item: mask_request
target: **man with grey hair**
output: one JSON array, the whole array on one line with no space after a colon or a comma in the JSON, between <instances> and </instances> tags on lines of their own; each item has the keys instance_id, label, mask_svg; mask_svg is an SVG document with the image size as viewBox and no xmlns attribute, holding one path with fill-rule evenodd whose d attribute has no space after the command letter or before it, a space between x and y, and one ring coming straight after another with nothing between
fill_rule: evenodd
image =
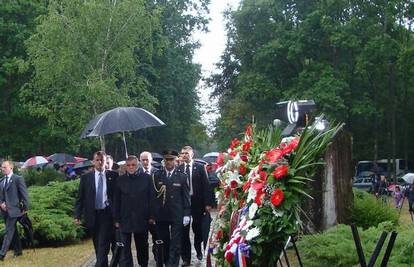
<instances>
[{"instance_id":1,"label":"man with grey hair","mask_svg":"<svg viewBox=\"0 0 414 267\"><path fill-rule=\"evenodd\" d=\"M158 170L152 166L152 163L153 159L151 153L147 151L143 151L140 155L140 160L141 166L139 171L141 172L141 171L147 174L151 175Z\"/></svg>"},{"instance_id":2,"label":"man with grey hair","mask_svg":"<svg viewBox=\"0 0 414 267\"><path fill-rule=\"evenodd\" d=\"M0 252L0 260L3 261L10 245L14 245L14 255L18 256L22 255L22 250L20 240L16 226L18 218L27 212L29 205L28 193L23 177L13 174L13 162L6 160L1 165L1 170L5 176L0 181L0 203L1 213L5 222L5 234Z\"/></svg>"}]
</instances>

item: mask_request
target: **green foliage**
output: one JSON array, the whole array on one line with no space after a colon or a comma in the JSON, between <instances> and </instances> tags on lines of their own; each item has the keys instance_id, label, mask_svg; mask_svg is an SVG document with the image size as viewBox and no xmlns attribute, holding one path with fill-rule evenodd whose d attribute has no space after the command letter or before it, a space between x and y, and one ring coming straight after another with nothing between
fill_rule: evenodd
<instances>
[{"instance_id":1,"label":"green foliage","mask_svg":"<svg viewBox=\"0 0 414 267\"><path fill-rule=\"evenodd\" d=\"M325 266L346 267L355 266L359 266L358 258L350 226L344 225L339 225L321 234L303 236L298 243L298 247L303 261L304 266L314 267ZM389 232L392 230L397 230L398 234L390 259L387 266L411 266L414 262L413 252L414 244L414 230L413 226L400 227L395 229L392 222L383 222L376 227L372 227L366 230L358 229L365 257L369 259L373 252L377 241L383 231ZM378 267L384 255L385 249L383 248L377 260ZM385 243L386 245L390 236L389 233Z\"/></svg>"},{"instance_id":2,"label":"green foliage","mask_svg":"<svg viewBox=\"0 0 414 267\"><path fill-rule=\"evenodd\" d=\"M59 172L52 168L38 169L40 170L33 168L29 168L24 171L23 171L22 175L24 178L25 182L28 187L33 185L40 186L44 186L48 184L49 182L56 181L62 182L64 181L64 177L63 173Z\"/></svg>"},{"instance_id":3,"label":"green foliage","mask_svg":"<svg viewBox=\"0 0 414 267\"><path fill-rule=\"evenodd\" d=\"M84 234L84 232L82 228L74 224L73 215L73 210L79 184L79 180L66 182L52 182L45 186L33 186L29 188L29 197L30 205L28 213L29 216L32 221L34 230L34 237L37 245L55 245L79 240ZM4 224L2 224L0 228L4 229Z\"/></svg>"},{"instance_id":4,"label":"green foliage","mask_svg":"<svg viewBox=\"0 0 414 267\"><path fill-rule=\"evenodd\" d=\"M414 81L412 73L413 60L410 55L413 45L413 2L408 0L376 1L343 0L321 1L267 1L242 0L238 9L227 11L227 20L228 40L226 49L218 65L222 73L212 75L209 80L210 86L214 88L213 96L219 99L220 118L217 122L216 136L224 149L229 137L241 132L249 117L253 114L257 120L257 125L262 128L274 119L274 104L280 101L294 99L315 99L319 109L330 119L346 122L346 127L354 136L354 154L356 159L368 159L393 157L402 158L407 154L410 159L414 154L414 146L406 137L414 134L414 112L408 108L414 104Z\"/></svg>"},{"instance_id":5,"label":"green foliage","mask_svg":"<svg viewBox=\"0 0 414 267\"><path fill-rule=\"evenodd\" d=\"M364 191L354 189L354 205L352 211L352 215L351 222L356 224L357 226L365 229L371 227L375 227L381 223L387 221L391 222L395 225L397 225L399 216L397 210L392 208L386 204L382 204L381 199L377 199L372 195Z\"/></svg>"}]
</instances>

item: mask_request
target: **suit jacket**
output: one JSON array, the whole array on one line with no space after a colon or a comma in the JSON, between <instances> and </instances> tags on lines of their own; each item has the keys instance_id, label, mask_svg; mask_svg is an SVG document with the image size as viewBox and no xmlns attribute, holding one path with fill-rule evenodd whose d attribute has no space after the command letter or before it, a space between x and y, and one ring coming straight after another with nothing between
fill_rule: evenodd
<instances>
[{"instance_id":1,"label":"suit jacket","mask_svg":"<svg viewBox=\"0 0 414 267\"><path fill-rule=\"evenodd\" d=\"M206 205L212 206L211 189L206 170L203 164L193 161L192 170L192 182L193 194L191 197L191 206L192 216L202 216ZM185 172L185 163L179 166L179 170L182 172Z\"/></svg>"},{"instance_id":2,"label":"suit jacket","mask_svg":"<svg viewBox=\"0 0 414 267\"><path fill-rule=\"evenodd\" d=\"M5 215L6 212L9 217L15 218L22 216L22 210L28 210L29 206L28 192L24 181L23 177L13 174L10 179L10 180L6 186L4 186L5 182L4 176L0 181L0 203L5 202L7 207L7 212L2 211L2 215Z\"/></svg>"},{"instance_id":3,"label":"suit jacket","mask_svg":"<svg viewBox=\"0 0 414 267\"><path fill-rule=\"evenodd\" d=\"M167 178L167 174L165 170L157 171L153 176L153 185L156 190L155 213L156 221L167 221L182 224L183 216L190 216L191 212L191 208L189 190L186 180L186 175L178 170L176 168L170 178ZM161 190L165 186L165 202L164 199L164 194L160 195L157 191Z\"/></svg>"},{"instance_id":4,"label":"suit jacket","mask_svg":"<svg viewBox=\"0 0 414 267\"><path fill-rule=\"evenodd\" d=\"M96 197L95 174L95 170L85 174L81 176L78 194L75 205L74 218L80 219L83 215L86 228L93 228L95 221L95 201ZM108 205L112 209L114 190L118 173L114 171L106 170L105 172L107 188Z\"/></svg>"},{"instance_id":5,"label":"suit jacket","mask_svg":"<svg viewBox=\"0 0 414 267\"><path fill-rule=\"evenodd\" d=\"M122 232L129 233L142 233L148 231L148 221L150 218L154 219L154 209L155 193L151 176L143 172L132 174L127 173L119 177L117 180L114 197L114 204L113 209L115 222L119 222L121 226L120 228Z\"/></svg>"},{"instance_id":6,"label":"suit jacket","mask_svg":"<svg viewBox=\"0 0 414 267\"><path fill-rule=\"evenodd\" d=\"M156 172L160 170L152 166L151 167L150 175L154 174ZM138 169L138 173L144 172L144 168L143 167L139 167Z\"/></svg>"}]
</instances>

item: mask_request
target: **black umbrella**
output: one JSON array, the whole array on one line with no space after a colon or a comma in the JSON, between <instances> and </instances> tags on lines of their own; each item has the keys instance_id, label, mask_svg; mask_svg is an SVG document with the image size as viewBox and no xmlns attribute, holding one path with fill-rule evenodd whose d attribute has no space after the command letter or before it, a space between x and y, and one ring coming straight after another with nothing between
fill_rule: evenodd
<instances>
[{"instance_id":1,"label":"black umbrella","mask_svg":"<svg viewBox=\"0 0 414 267\"><path fill-rule=\"evenodd\" d=\"M119 107L114 109L107 111L98 115L88 123L81 135L81 138L94 137L101 136L113 133L122 132L126 153L127 155L127 148L125 138L125 132L132 131L136 131L140 129L159 126L163 126L166 124L154 115L146 110L141 108L131 107Z\"/></svg>"},{"instance_id":2,"label":"black umbrella","mask_svg":"<svg viewBox=\"0 0 414 267\"><path fill-rule=\"evenodd\" d=\"M90 160L86 160L81 162L80 162L74 165L73 169L87 168L88 167L94 166L93 162Z\"/></svg>"},{"instance_id":3,"label":"black umbrella","mask_svg":"<svg viewBox=\"0 0 414 267\"><path fill-rule=\"evenodd\" d=\"M210 225L212 220L210 214L211 213L206 212L203 214L202 221L202 235L204 250L206 249L207 244L209 236L210 229Z\"/></svg>"},{"instance_id":4,"label":"black umbrella","mask_svg":"<svg viewBox=\"0 0 414 267\"><path fill-rule=\"evenodd\" d=\"M24 230L26 243L29 246L33 246L34 239L33 236L33 228L32 223L27 214L26 213L17 219L22 226Z\"/></svg>"},{"instance_id":5,"label":"black umbrella","mask_svg":"<svg viewBox=\"0 0 414 267\"><path fill-rule=\"evenodd\" d=\"M56 153L52 155L51 155L48 157L49 161L55 162L66 163L75 163L76 161L75 157L69 154L63 153Z\"/></svg>"}]
</instances>

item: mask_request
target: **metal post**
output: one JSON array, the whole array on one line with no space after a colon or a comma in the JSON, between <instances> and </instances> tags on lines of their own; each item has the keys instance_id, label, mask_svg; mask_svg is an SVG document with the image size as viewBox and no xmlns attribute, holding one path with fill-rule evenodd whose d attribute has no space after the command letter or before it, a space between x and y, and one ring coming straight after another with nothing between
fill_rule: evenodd
<instances>
[{"instance_id":1,"label":"metal post","mask_svg":"<svg viewBox=\"0 0 414 267\"><path fill-rule=\"evenodd\" d=\"M368 264L368 267L373 267L375 264L377 257L378 257L383 245L385 240L387 236L387 232L383 232L380 237L375 248L370 260Z\"/></svg>"},{"instance_id":2,"label":"metal post","mask_svg":"<svg viewBox=\"0 0 414 267\"><path fill-rule=\"evenodd\" d=\"M367 267L366 263L365 258L361 244L361 243L357 228L354 223L353 225L352 223L351 227L354 240L358 256L360 265L362 267Z\"/></svg>"},{"instance_id":3,"label":"metal post","mask_svg":"<svg viewBox=\"0 0 414 267\"><path fill-rule=\"evenodd\" d=\"M293 245L298 261L300 267L304 267L303 266L300 256L298 249L296 245L296 243L293 237L292 236L292 241L291 241Z\"/></svg>"},{"instance_id":4,"label":"metal post","mask_svg":"<svg viewBox=\"0 0 414 267\"><path fill-rule=\"evenodd\" d=\"M388 243L383 259L381 263L381 267L386 267L388 263L389 258L395 242L397 236L397 232L395 231L394 230L391 234L391 236Z\"/></svg>"}]
</instances>

